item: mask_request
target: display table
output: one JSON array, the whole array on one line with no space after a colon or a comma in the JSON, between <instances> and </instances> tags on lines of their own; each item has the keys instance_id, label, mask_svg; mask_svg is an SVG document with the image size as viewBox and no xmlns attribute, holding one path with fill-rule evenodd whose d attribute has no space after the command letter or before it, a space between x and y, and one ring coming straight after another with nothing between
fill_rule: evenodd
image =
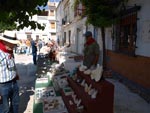
<instances>
[{"instance_id":1,"label":"display table","mask_svg":"<svg viewBox=\"0 0 150 113\"><path fill-rule=\"evenodd\" d=\"M42 100L36 101L38 100L34 100L33 113L101 113L113 113L114 93L114 85L108 81L104 80L106 79L102 79L99 81L92 80L90 74L89 75L77 69L74 74L70 77L70 73L60 74L60 70L59 71L55 70L57 68L52 68L56 66L60 69L56 64L51 67L51 73L48 75L53 75L47 79L49 80L47 81L43 79L43 83L39 81L35 83L35 99L39 98ZM64 67L72 68L73 62L70 62L73 60L68 60L71 61L65 64L64 63ZM46 71L46 67L42 68L38 68L41 69L41 72L44 68ZM59 72L59 74L55 73L56 74L52 74L55 72ZM45 89L41 89L43 88L47 88L47 90ZM55 94L52 93L55 91ZM48 89L51 88L50 90Z\"/></svg>"},{"instance_id":2,"label":"display table","mask_svg":"<svg viewBox=\"0 0 150 113\"><path fill-rule=\"evenodd\" d=\"M33 108L33 113L43 113L43 106L42 102L38 103L35 102L35 98L34 97ZM42 88L51 86L52 88L52 83L53 82L49 81L46 83L39 83L35 82L35 90L39 88Z\"/></svg>"},{"instance_id":3,"label":"display table","mask_svg":"<svg viewBox=\"0 0 150 113\"><path fill-rule=\"evenodd\" d=\"M105 80L102 80L98 82L95 82L95 81L91 79L89 75L85 75L83 72L77 71L77 76L76 80L74 80L70 77L67 77L69 85L72 89L73 89L74 93L73 95L65 95L63 90L62 92L61 90L62 97L67 108L69 112L70 113L77 113L80 111L78 110L82 110L82 112L80 113L93 113L94 110L94 113L101 113L99 112L106 113L113 113L114 94L114 85L109 82ZM91 84L91 89L96 90L98 92L95 98L92 98L90 94L89 96L89 92L86 92L85 87L86 85L81 85L82 82L78 82L81 81L85 81L85 83L83 84L87 84L89 87ZM77 104L79 101L80 99L81 101L81 102L78 107ZM82 109L78 109L82 106L84 108ZM70 104L70 100L71 102L73 104ZM75 96L75 100L74 98L73 96ZM74 101L78 101L77 103Z\"/></svg>"},{"instance_id":4,"label":"display table","mask_svg":"<svg viewBox=\"0 0 150 113\"><path fill-rule=\"evenodd\" d=\"M44 106L44 105L43 101L50 100L46 103L51 102L50 104L57 99L57 100L61 100L60 101L59 105L60 104L62 103L61 107L62 105L63 107L60 111L64 111L62 113L68 113L67 112L65 105L64 106L63 101L62 99L58 99L58 98L62 98L61 97L59 92L54 90L53 84L52 80L49 79L47 83L37 83L36 81L35 86L35 93L34 98L33 109L33 113L47 113L48 112L43 112ZM59 112L57 113L61 113L61 112L58 111L60 110L53 110L53 112L51 111L51 113L52 113L54 112L55 113ZM52 96L52 91L55 92ZM38 98L37 100L37 96L38 94ZM40 93L40 97L39 95ZM64 107L64 110L63 109Z\"/></svg>"},{"instance_id":5,"label":"display table","mask_svg":"<svg viewBox=\"0 0 150 113\"><path fill-rule=\"evenodd\" d=\"M59 91L56 91L54 88L54 84L52 78L48 73L47 75L47 71L49 73L51 73L50 69L52 64L52 62L50 63L44 59L40 59L39 62L40 62L38 66L39 66L36 74L37 77L35 83L35 89L33 105L33 113L68 113L68 112L62 98L61 97Z\"/></svg>"},{"instance_id":6,"label":"display table","mask_svg":"<svg viewBox=\"0 0 150 113\"><path fill-rule=\"evenodd\" d=\"M53 98L48 98L43 101L44 102L38 103L34 103L33 108L33 113L68 113L68 112L64 103L60 96L57 96Z\"/></svg>"}]
</instances>

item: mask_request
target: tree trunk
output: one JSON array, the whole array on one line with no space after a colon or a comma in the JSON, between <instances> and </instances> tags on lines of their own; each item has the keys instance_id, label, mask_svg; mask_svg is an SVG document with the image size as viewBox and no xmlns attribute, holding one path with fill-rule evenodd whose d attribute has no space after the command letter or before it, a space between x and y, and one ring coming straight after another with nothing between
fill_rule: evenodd
<instances>
[{"instance_id":1,"label":"tree trunk","mask_svg":"<svg viewBox=\"0 0 150 113\"><path fill-rule=\"evenodd\" d=\"M103 70L107 69L106 68L106 54L105 41L105 27L101 27L101 33L103 46L103 65L102 63L103 67Z\"/></svg>"}]
</instances>

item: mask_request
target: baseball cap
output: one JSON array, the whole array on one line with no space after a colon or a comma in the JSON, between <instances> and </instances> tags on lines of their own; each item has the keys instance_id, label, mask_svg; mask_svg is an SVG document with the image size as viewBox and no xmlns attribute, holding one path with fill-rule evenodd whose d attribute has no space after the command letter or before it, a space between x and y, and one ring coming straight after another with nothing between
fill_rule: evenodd
<instances>
[{"instance_id":1,"label":"baseball cap","mask_svg":"<svg viewBox=\"0 0 150 113\"><path fill-rule=\"evenodd\" d=\"M86 37L92 36L92 32L90 31L86 31L84 35Z\"/></svg>"}]
</instances>

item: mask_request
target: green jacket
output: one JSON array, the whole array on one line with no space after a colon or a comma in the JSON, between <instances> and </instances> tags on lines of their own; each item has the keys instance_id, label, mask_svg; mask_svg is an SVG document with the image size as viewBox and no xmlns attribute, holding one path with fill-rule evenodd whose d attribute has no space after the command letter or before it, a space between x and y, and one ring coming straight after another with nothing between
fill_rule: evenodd
<instances>
[{"instance_id":1,"label":"green jacket","mask_svg":"<svg viewBox=\"0 0 150 113\"><path fill-rule=\"evenodd\" d=\"M100 54L99 46L97 42L96 41L94 42L93 43L89 45L85 45L84 49L83 53L84 51L84 56L83 65L87 66L89 69L93 64L93 62L95 58L95 56Z\"/></svg>"}]
</instances>

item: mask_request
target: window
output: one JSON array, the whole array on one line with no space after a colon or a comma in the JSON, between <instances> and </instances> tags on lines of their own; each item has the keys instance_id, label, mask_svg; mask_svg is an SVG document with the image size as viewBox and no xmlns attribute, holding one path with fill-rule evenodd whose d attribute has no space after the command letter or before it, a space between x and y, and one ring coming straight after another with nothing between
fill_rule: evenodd
<instances>
[{"instance_id":1,"label":"window","mask_svg":"<svg viewBox=\"0 0 150 113\"><path fill-rule=\"evenodd\" d=\"M70 47L71 43L71 30L69 30L68 33L69 42L68 47Z\"/></svg>"},{"instance_id":2,"label":"window","mask_svg":"<svg viewBox=\"0 0 150 113\"><path fill-rule=\"evenodd\" d=\"M63 44L64 46L66 43L66 32L64 32Z\"/></svg>"},{"instance_id":3,"label":"window","mask_svg":"<svg viewBox=\"0 0 150 113\"><path fill-rule=\"evenodd\" d=\"M53 22L51 22L51 29L55 29L55 23Z\"/></svg>"},{"instance_id":4,"label":"window","mask_svg":"<svg viewBox=\"0 0 150 113\"><path fill-rule=\"evenodd\" d=\"M51 33L52 36L55 36L57 34L55 33Z\"/></svg>"},{"instance_id":5,"label":"window","mask_svg":"<svg viewBox=\"0 0 150 113\"><path fill-rule=\"evenodd\" d=\"M55 39L56 37L56 33L51 33L51 39Z\"/></svg>"},{"instance_id":6,"label":"window","mask_svg":"<svg viewBox=\"0 0 150 113\"><path fill-rule=\"evenodd\" d=\"M39 40L39 35L36 35L36 40Z\"/></svg>"},{"instance_id":7,"label":"window","mask_svg":"<svg viewBox=\"0 0 150 113\"><path fill-rule=\"evenodd\" d=\"M48 16L48 11L41 11L40 15L39 13L38 16Z\"/></svg>"},{"instance_id":8,"label":"window","mask_svg":"<svg viewBox=\"0 0 150 113\"><path fill-rule=\"evenodd\" d=\"M84 5L80 4L82 3L77 3L79 4L76 6L74 12L75 10L74 14L75 18L77 16L84 16L85 11L84 13L85 8Z\"/></svg>"},{"instance_id":9,"label":"window","mask_svg":"<svg viewBox=\"0 0 150 113\"><path fill-rule=\"evenodd\" d=\"M137 11L139 8L138 6L134 6L134 7L125 10L120 17L120 21L115 30L116 33L117 31L116 35L117 33L116 40L116 45L119 52L127 54L133 56L135 55L136 44L136 40L137 36L136 37L137 31Z\"/></svg>"},{"instance_id":10,"label":"window","mask_svg":"<svg viewBox=\"0 0 150 113\"><path fill-rule=\"evenodd\" d=\"M27 39L31 38L31 35L27 35Z\"/></svg>"},{"instance_id":11,"label":"window","mask_svg":"<svg viewBox=\"0 0 150 113\"><path fill-rule=\"evenodd\" d=\"M137 22L136 17L137 19L137 15L138 14L134 13L123 17L122 18L120 22L120 39L119 50L124 53L132 55L136 54L135 53L135 49L136 45L135 46L136 42L136 33L137 29L136 31L137 26Z\"/></svg>"},{"instance_id":12,"label":"window","mask_svg":"<svg viewBox=\"0 0 150 113\"><path fill-rule=\"evenodd\" d=\"M54 10L50 10L50 16L54 16Z\"/></svg>"}]
</instances>

